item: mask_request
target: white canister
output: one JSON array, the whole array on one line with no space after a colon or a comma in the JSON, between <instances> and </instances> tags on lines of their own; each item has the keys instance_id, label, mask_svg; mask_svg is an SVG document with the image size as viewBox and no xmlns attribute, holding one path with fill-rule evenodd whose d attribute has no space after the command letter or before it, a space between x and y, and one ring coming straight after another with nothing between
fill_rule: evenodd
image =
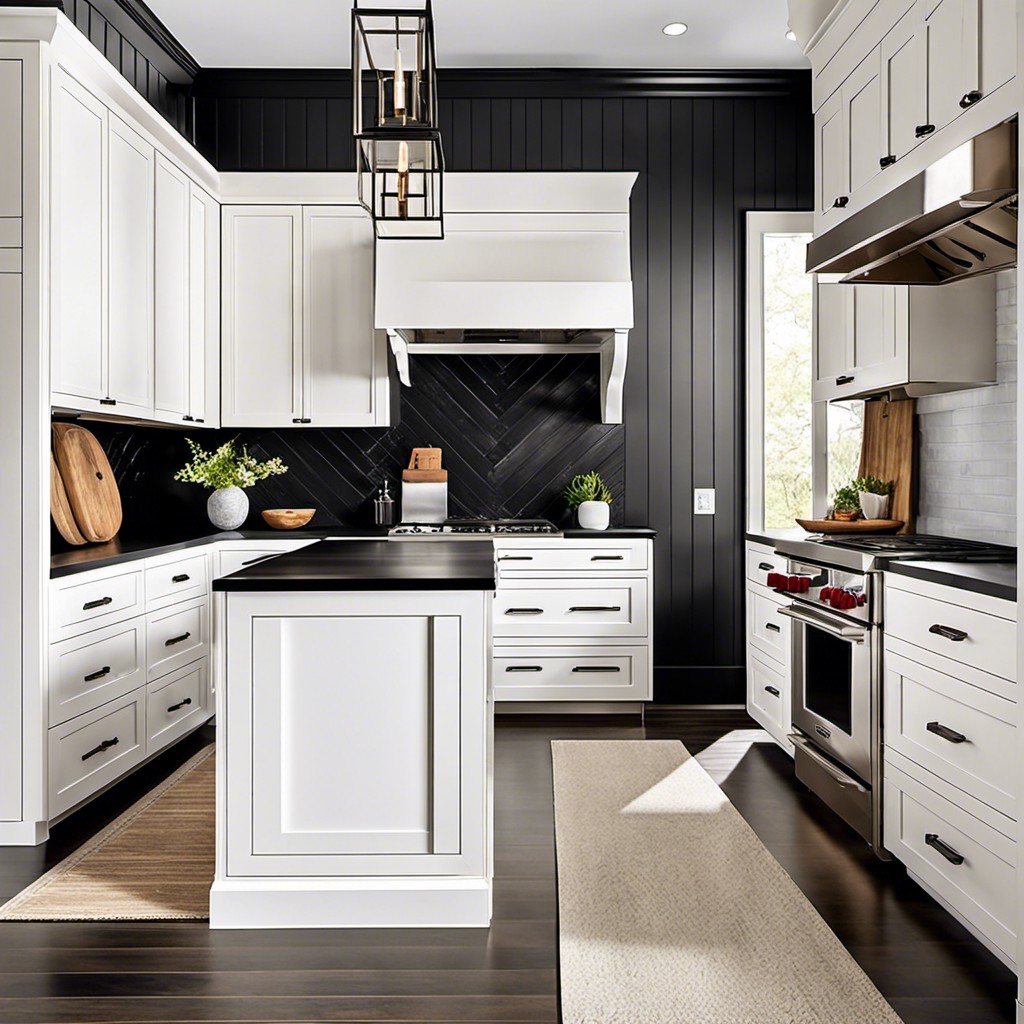
<instances>
[{"instance_id":1,"label":"white canister","mask_svg":"<svg viewBox=\"0 0 1024 1024\"><path fill-rule=\"evenodd\" d=\"M243 489L236 487L230 487L215 490L210 494L207 504L207 513L212 524L220 530L225 531L235 530L245 522L249 511L249 500Z\"/></svg>"},{"instance_id":2,"label":"white canister","mask_svg":"<svg viewBox=\"0 0 1024 1024\"><path fill-rule=\"evenodd\" d=\"M578 519L580 527L587 529L600 530L606 530L610 523L610 505L603 501L584 501L578 507Z\"/></svg>"},{"instance_id":3,"label":"white canister","mask_svg":"<svg viewBox=\"0 0 1024 1024\"><path fill-rule=\"evenodd\" d=\"M859 497L861 510L865 518L869 520L885 519L890 496L864 492L860 492Z\"/></svg>"}]
</instances>

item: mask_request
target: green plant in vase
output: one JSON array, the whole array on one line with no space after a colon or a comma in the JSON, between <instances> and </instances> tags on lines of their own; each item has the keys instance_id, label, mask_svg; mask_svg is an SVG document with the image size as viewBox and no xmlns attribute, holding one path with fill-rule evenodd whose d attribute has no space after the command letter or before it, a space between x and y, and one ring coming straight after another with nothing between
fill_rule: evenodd
<instances>
[{"instance_id":1,"label":"green plant in vase","mask_svg":"<svg viewBox=\"0 0 1024 1024\"><path fill-rule=\"evenodd\" d=\"M892 481L884 481L872 475L867 475L857 479L852 486L857 490L861 509L866 519L872 520L885 519L894 486Z\"/></svg>"},{"instance_id":2,"label":"green plant in vase","mask_svg":"<svg viewBox=\"0 0 1024 1024\"><path fill-rule=\"evenodd\" d=\"M569 511L577 512L579 524L583 528L599 530L607 529L610 522L610 506L613 500L612 493L597 472L576 475L563 492Z\"/></svg>"},{"instance_id":3,"label":"green plant in vase","mask_svg":"<svg viewBox=\"0 0 1024 1024\"><path fill-rule=\"evenodd\" d=\"M835 520L846 521L855 520L860 512L860 495L853 483L838 488L833 496L833 512Z\"/></svg>"}]
</instances>

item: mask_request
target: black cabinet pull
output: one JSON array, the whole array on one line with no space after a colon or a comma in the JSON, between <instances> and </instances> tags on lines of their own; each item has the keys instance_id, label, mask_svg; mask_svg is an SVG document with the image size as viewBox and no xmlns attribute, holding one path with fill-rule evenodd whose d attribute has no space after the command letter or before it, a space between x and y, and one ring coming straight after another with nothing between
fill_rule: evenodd
<instances>
[{"instance_id":1,"label":"black cabinet pull","mask_svg":"<svg viewBox=\"0 0 1024 1024\"><path fill-rule=\"evenodd\" d=\"M97 680L109 674L111 670L111 666L105 666L101 669L84 676L84 681L89 682Z\"/></svg>"},{"instance_id":2,"label":"black cabinet pull","mask_svg":"<svg viewBox=\"0 0 1024 1024\"><path fill-rule=\"evenodd\" d=\"M619 561L624 560L624 555L595 555L591 557L591 562L604 561Z\"/></svg>"},{"instance_id":3,"label":"black cabinet pull","mask_svg":"<svg viewBox=\"0 0 1024 1024\"><path fill-rule=\"evenodd\" d=\"M926 730L952 743L959 744L967 741L967 737L963 734L944 726L937 722L929 722L926 726Z\"/></svg>"},{"instance_id":4,"label":"black cabinet pull","mask_svg":"<svg viewBox=\"0 0 1024 1024\"><path fill-rule=\"evenodd\" d=\"M574 666L572 670L575 673L617 673L621 671L621 666Z\"/></svg>"},{"instance_id":5,"label":"black cabinet pull","mask_svg":"<svg viewBox=\"0 0 1024 1024\"><path fill-rule=\"evenodd\" d=\"M960 107L965 109L971 106L977 102L982 98L983 94L980 90L971 90L962 97L959 102Z\"/></svg>"},{"instance_id":6,"label":"black cabinet pull","mask_svg":"<svg viewBox=\"0 0 1024 1024\"><path fill-rule=\"evenodd\" d=\"M181 573L183 574L178 574L172 577L172 583L176 584L188 581L191 579L190 575L186 573Z\"/></svg>"},{"instance_id":7,"label":"black cabinet pull","mask_svg":"<svg viewBox=\"0 0 1024 1024\"><path fill-rule=\"evenodd\" d=\"M766 623L765 626L766 629L777 633L781 633L781 628L778 624L772 623Z\"/></svg>"},{"instance_id":8,"label":"black cabinet pull","mask_svg":"<svg viewBox=\"0 0 1024 1024\"><path fill-rule=\"evenodd\" d=\"M295 424L307 424L311 423L311 418L293 418L292 421Z\"/></svg>"},{"instance_id":9,"label":"black cabinet pull","mask_svg":"<svg viewBox=\"0 0 1024 1024\"><path fill-rule=\"evenodd\" d=\"M967 632L951 627L939 624L934 624L929 628L929 632L943 637L954 642L962 642L967 639L969 635Z\"/></svg>"},{"instance_id":10,"label":"black cabinet pull","mask_svg":"<svg viewBox=\"0 0 1024 1024\"><path fill-rule=\"evenodd\" d=\"M183 422L194 422L194 418L190 415L185 414L182 418Z\"/></svg>"},{"instance_id":11,"label":"black cabinet pull","mask_svg":"<svg viewBox=\"0 0 1024 1024\"><path fill-rule=\"evenodd\" d=\"M933 133L936 129L935 124L922 124L915 127L915 134L916 138L922 138Z\"/></svg>"},{"instance_id":12,"label":"black cabinet pull","mask_svg":"<svg viewBox=\"0 0 1024 1024\"><path fill-rule=\"evenodd\" d=\"M573 606L568 609L569 613L578 612L617 612L621 611L621 606Z\"/></svg>"},{"instance_id":13,"label":"black cabinet pull","mask_svg":"<svg viewBox=\"0 0 1024 1024\"><path fill-rule=\"evenodd\" d=\"M849 196L839 196L834 200L833 204L833 208L837 208L841 209L847 207L849 200Z\"/></svg>"},{"instance_id":14,"label":"black cabinet pull","mask_svg":"<svg viewBox=\"0 0 1024 1024\"><path fill-rule=\"evenodd\" d=\"M851 375L841 375L836 378L836 385L839 386L845 385L851 383L855 380L855 377Z\"/></svg>"},{"instance_id":15,"label":"black cabinet pull","mask_svg":"<svg viewBox=\"0 0 1024 1024\"><path fill-rule=\"evenodd\" d=\"M896 155L890 154L880 158L879 162L880 168L885 168L894 164L897 160Z\"/></svg>"},{"instance_id":16,"label":"black cabinet pull","mask_svg":"<svg viewBox=\"0 0 1024 1024\"><path fill-rule=\"evenodd\" d=\"M205 423L205 419L197 417L195 420L196 423Z\"/></svg>"},{"instance_id":17,"label":"black cabinet pull","mask_svg":"<svg viewBox=\"0 0 1024 1024\"><path fill-rule=\"evenodd\" d=\"M165 647L170 647L185 641L190 638L191 634L190 632L185 632L185 633L167 640L165 642Z\"/></svg>"},{"instance_id":18,"label":"black cabinet pull","mask_svg":"<svg viewBox=\"0 0 1024 1024\"><path fill-rule=\"evenodd\" d=\"M100 743L96 747L82 755L81 760L84 761L97 754L104 752L119 743L119 738L116 736L111 739L105 740Z\"/></svg>"},{"instance_id":19,"label":"black cabinet pull","mask_svg":"<svg viewBox=\"0 0 1024 1024\"><path fill-rule=\"evenodd\" d=\"M526 665L521 665L519 666L507 666L504 670L508 673L535 672L542 672L542 666Z\"/></svg>"},{"instance_id":20,"label":"black cabinet pull","mask_svg":"<svg viewBox=\"0 0 1024 1024\"><path fill-rule=\"evenodd\" d=\"M765 686L764 688L766 692L777 698L781 696L780 691L776 688L772 686Z\"/></svg>"},{"instance_id":21,"label":"black cabinet pull","mask_svg":"<svg viewBox=\"0 0 1024 1024\"><path fill-rule=\"evenodd\" d=\"M934 849L950 863L957 866L962 865L965 859L963 855L960 854L941 840L937 834L931 833L925 835L924 839L926 844Z\"/></svg>"},{"instance_id":22,"label":"black cabinet pull","mask_svg":"<svg viewBox=\"0 0 1024 1024\"><path fill-rule=\"evenodd\" d=\"M167 708L168 713L174 712L188 705L192 704L192 698L185 698L177 703L172 705Z\"/></svg>"},{"instance_id":23,"label":"black cabinet pull","mask_svg":"<svg viewBox=\"0 0 1024 1024\"><path fill-rule=\"evenodd\" d=\"M503 555L499 557L499 561L529 561L533 560L533 556L517 555Z\"/></svg>"},{"instance_id":24,"label":"black cabinet pull","mask_svg":"<svg viewBox=\"0 0 1024 1024\"><path fill-rule=\"evenodd\" d=\"M543 614L543 608L509 608L505 610L504 614L509 615L536 615Z\"/></svg>"},{"instance_id":25,"label":"black cabinet pull","mask_svg":"<svg viewBox=\"0 0 1024 1024\"><path fill-rule=\"evenodd\" d=\"M99 404L103 405L112 406L116 405L116 400L109 398L99 399Z\"/></svg>"},{"instance_id":26,"label":"black cabinet pull","mask_svg":"<svg viewBox=\"0 0 1024 1024\"><path fill-rule=\"evenodd\" d=\"M111 604L114 600L108 596L101 598L86 602L83 606L83 610L90 610Z\"/></svg>"},{"instance_id":27,"label":"black cabinet pull","mask_svg":"<svg viewBox=\"0 0 1024 1024\"><path fill-rule=\"evenodd\" d=\"M761 562L758 567L759 570L765 572L771 572L775 570L775 566L771 563Z\"/></svg>"}]
</instances>

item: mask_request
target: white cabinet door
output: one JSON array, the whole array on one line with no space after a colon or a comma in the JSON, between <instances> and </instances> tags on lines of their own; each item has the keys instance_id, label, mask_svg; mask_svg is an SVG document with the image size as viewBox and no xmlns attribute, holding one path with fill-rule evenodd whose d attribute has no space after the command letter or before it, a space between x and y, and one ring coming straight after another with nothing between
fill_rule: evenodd
<instances>
[{"instance_id":1,"label":"white cabinet door","mask_svg":"<svg viewBox=\"0 0 1024 1024\"><path fill-rule=\"evenodd\" d=\"M818 280L815 287L814 377L812 391L813 401L827 400L835 396L837 388L844 386L842 379L847 373L852 361L851 349L852 327L852 286Z\"/></svg>"},{"instance_id":2,"label":"white cabinet door","mask_svg":"<svg viewBox=\"0 0 1024 1024\"><path fill-rule=\"evenodd\" d=\"M58 67L54 70L52 143L54 167L52 188L51 317L51 390L56 393L55 404L61 404L61 395L96 401L106 400L106 319L105 274L107 242L104 208L107 140L107 111L103 104Z\"/></svg>"},{"instance_id":3,"label":"white cabinet door","mask_svg":"<svg viewBox=\"0 0 1024 1024\"><path fill-rule=\"evenodd\" d=\"M1016 9L1015 0L981 0L979 35L979 88L984 97L1016 76Z\"/></svg>"},{"instance_id":4,"label":"white cabinet door","mask_svg":"<svg viewBox=\"0 0 1024 1024\"><path fill-rule=\"evenodd\" d=\"M188 412L189 326L189 232L191 184L187 176L158 153L157 157L155 199L156 229L156 286L155 293L156 327L155 339L156 363L155 408L160 419L181 423Z\"/></svg>"},{"instance_id":5,"label":"white cabinet door","mask_svg":"<svg viewBox=\"0 0 1024 1024\"><path fill-rule=\"evenodd\" d=\"M852 370L858 375L855 383L858 388L878 386L890 381L906 379L908 368L906 346L901 341L903 337L896 329L896 286L853 286L853 321Z\"/></svg>"},{"instance_id":6,"label":"white cabinet door","mask_svg":"<svg viewBox=\"0 0 1024 1024\"><path fill-rule=\"evenodd\" d=\"M224 426L283 426L302 419L302 322L302 211L301 207L223 207L222 348L223 357L222 422Z\"/></svg>"},{"instance_id":7,"label":"white cabinet door","mask_svg":"<svg viewBox=\"0 0 1024 1024\"><path fill-rule=\"evenodd\" d=\"M846 144L847 132L844 121L842 89L835 92L822 106L815 116L815 164L817 171L816 191L819 227L823 228L843 216L843 211L849 203L846 168Z\"/></svg>"},{"instance_id":8,"label":"white cabinet door","mask_svg":"<svg viewBox=\"0 0 1024 1024\"><path fill-rule=\"evenodd\" d=\"M219 249L220 221L218 204L193 182L191 186L189 238L189 341L188 414L195 423L216 426L219 421L219 357L220 353L219 330Z\"/></svg>"},{"instance_id":9,"label":"white cabinet door","mask_svg":"<svg viewBox=\"0 0 1024 1024\"><path fill-rule=\"evenodd\" d=\"M306 207L303 211L303 299L304 397L302 417L315 426L370 426L387 424L386 356L383 333L373 331L374 232L371 221L361 210L353 207Z\"/></svg>"},{"instance_id":10,"label":"white cabinet door","mask_svg":"<svg viewBox=\"0 0 1024 1024\"><path fill-rule=\"evenodd\" d=\"M917 130L927 128L928 95L925 32L918 8L914 7L886 36L881 43L882 109L886 135L886 155L898 159L912 150L921 140Z\"/></svg>"},{"instance_id":11,"label":"white cabinet door","mask_svg":"<svg viewBox=\"0 0 1024 1024\"><path fill-rule=\"evenodd\" d=\"M881 70L880 51L876 48L854 71L842 88L843 115L847 131L846 148L847 160L845 188L851 196L883 169L880 161L886 154L884 150L885 140L882 124Z\"/></svg>"},{"instance_id":12,"label":"white cabinet door","mask_svg":"<svg viewBox=\"0 0 1024 1024\"><path fill-rule=\"evenodd\" d=\"M978 35L979 31L979 0L925 0L924 17L926 41L928 107L928 123L937 131L953 121L966 108L960 102L970 105L966 97L970 91L978 89L979 73Z\"/></svg>"},{"instance_id":13,"label":"white cabinet door","mask_svg":"<svg viewBox=\"0 0 1024 1024\"><path fill-rule=\"evenodd\" d=\"M4 232L4 237L10 237L6 232L15 232L20 245L20 224L10 222L21 219L23 198L23 155L22 60L4 58L0 63L0 93L5 101L0 108L0 138L4 139L5 144L0 160L0 227ZM4 245L16 244L5 240Z\"/></svg>"},{"instance_id":14,"label":"white cabinet door","mask_svg":"<svg viewBox=\"0 0 1024 1024\"><path fill-rule=\"evenodd\" d=\"M109 307L107 396L116 402L115 411L149 417L153 412L154 314L153 310L154 254L154 148L115 115L109 115L108 160L108 199L109 275L107 289Z\"/></svg>"}]
</instances>

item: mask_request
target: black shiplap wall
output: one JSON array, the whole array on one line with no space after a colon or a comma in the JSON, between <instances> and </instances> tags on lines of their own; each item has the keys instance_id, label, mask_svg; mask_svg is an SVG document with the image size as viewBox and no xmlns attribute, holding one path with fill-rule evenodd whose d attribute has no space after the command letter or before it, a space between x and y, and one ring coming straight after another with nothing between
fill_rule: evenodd
<instances>
[{"instance_id":1,"label":"black shiplap wall","mask_svg":"<svg viewBox=\"0 0 1024 1024\"><path fill-rule=\"evenodd\" d=\"M440 113L447 163L451 170L638 170L631 219L637 324L631 336L623 434L624 521L656 526L656 697L661 702L740 702L743 698L744 383L743 378L744 212L811 208L812 145L808 75L799 73L483 72L442 72ZM200 72L195 85L197 143L221 170L351 170L352 164L350 94L346 77L336 72L228 72ZM717 488L717 515L692 516L692 488Z\"/></svg>"}]
</instances>

